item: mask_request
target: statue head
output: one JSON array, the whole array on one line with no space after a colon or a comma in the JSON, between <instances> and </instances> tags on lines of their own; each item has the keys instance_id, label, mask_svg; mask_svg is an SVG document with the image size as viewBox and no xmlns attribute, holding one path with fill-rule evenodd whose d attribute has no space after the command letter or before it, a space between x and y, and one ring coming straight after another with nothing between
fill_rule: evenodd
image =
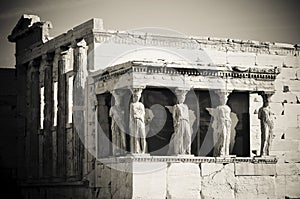
<instances>
[{"instance_id":1,"label":"statue head","mask_svg":"<svg viewBox=\"0 0 300 199\"><path fill-rule=\"evenodd\" d=\"M111 91L111 93L114 98L114 105L119 105L121 100L121 96L120 91L116 90L112 90L114 91Z\"/></svg>"},{"instance_id":2,"label":"statue head","mask_svg":"<svg viewBox=\"0 0 300 199\"><path fill-rule=\"evenodd\" d=\"M189 90L184 90L176 89L175 92L178 102L179 103L184 103L186 96L186 95L188 91Z\"/></svg>"},{"instance_id":3,"label":"statue head","mask_svg":"<svg viewBox=\"0 0 300 199\"><path fill-rule=\"evenodd\" d=\"M269 99L263 99L263 107L268 107L269 105Z\"/></svg>"},{"instance_id":4,"label":"statue head","mask_svg":"<svg viewBox=\"0 0 300 199\"><path fill-rule=\"evenodd\" d=\"M221 90L216 90L215 92L218 96L219 97L220 105L226 105L228 98L229 93L227 91Z\"/></svg>"},{"instance_id":5,"label":"statue head","mask_svg":"<svg viewBox=\"0 0 300 199\"><path fill-rule=\"evenodd\" d=\"M133 94L132 98L133 102L134 103L139 101L141 97L142 89L134 89L132 90Z\"/></svg>"},{"instance_id":6,"label":"statue head","mask_svg":"<svg viewBox=\"0 0 300 199\"><path fill-rule=\"evenodd\" d=\"M264 93L262 94L263 102L263 107L268 107L271 99L272 93Z\"/></svg>"}]
</instances>

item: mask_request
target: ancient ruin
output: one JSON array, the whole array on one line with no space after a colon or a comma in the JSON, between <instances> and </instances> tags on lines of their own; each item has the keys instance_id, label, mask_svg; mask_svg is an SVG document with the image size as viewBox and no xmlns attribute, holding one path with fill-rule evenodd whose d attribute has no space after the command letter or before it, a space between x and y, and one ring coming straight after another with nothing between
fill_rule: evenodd
<instances>
[{"instance_id":1,"label":"ancient ruin","mask_svg":"<svg viewBox=\"0 0 300 199\"><path fill-rule=\"evenodd\" d=\"M101 19L92 19L54 38L50 37L49 31L52 27L51 23L42 21L36 15L23 15L9 36L8 41L16 43L16 66L18 86L17 110L18 114L18 167L17 174L23 195L29 198L245 198L251 197L268 198L299 198L300 139L299 122L300 114L299 95L300 49L298 45L230 39L191 37L140 32L111 31L105 30Z\"/></svg>"}]
</instances>

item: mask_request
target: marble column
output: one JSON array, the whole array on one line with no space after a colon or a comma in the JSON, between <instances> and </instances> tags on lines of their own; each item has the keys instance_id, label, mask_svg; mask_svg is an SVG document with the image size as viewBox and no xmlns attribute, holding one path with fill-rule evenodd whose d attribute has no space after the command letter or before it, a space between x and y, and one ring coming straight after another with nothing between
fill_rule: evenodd
<instances>
[{"instance_id":1,"label":"marble column","mask_svg":"<svg viewBox=\"0 0 300 199\"><path fill-rule=\"evenodd\" d=\"M110 107L109 115L111 118L111 123L112 143L112 147L113 155L121 155L126 153L126 136L125 131L126 133L125 119L124 114L125 116L124 106L123 108L121 104L122 96L122 91L120 90L115 90L111 92L111 93L114 98L114 105Z\"/></svg>"},{"instance_id":2,"label":"marble column","mask_svg":"<svg viewBox=\"0 0 300 199\"><path fill-rule=\"evenodd\" d=\"M259 95L261 95L263 99L263 106L259 109L258 114L258 118L260 119L261 133L261 156L269 156L271 144L272 144L273 136L273 129L274 125L273 122L272 115L274 115L271 110L269 105L270 99L273 94L273 92L260 92Z\"/></svg>"},{"instance_id":3,"label":"marble column","mask_svg":"<svg viewBox=\"0 0 300 199\"><path fill-rule=\"evenodd\" d=\"M140 102L141 94L143 90L143 88L133 88L132 91L132 102L130 105L130 114L129 129L131 137L130 143L130 147L131 153L144 154L147 152L146 134L145 129L145 108L142 102Z\"/></svg>"},{"instance_id":4,"label":"marble column","mask_svg":"<svg viewBox=\"0 0 300 199\"><path fill-rule=\"evenodd\" d=\"M66 147L67 143L66 132L66 73L65 75L66 63L68 54L67 50L62 49L58 62L58 98L57 125L57 173L58 177L66 177Z\"/></svg>"},{"instance_id":5,"label":"marble column","mask_svg":"<svg viewBox=\"0 0 300 199\"><path fill-rule=\"evenodd\" d=\"M73 175L80 177L81 171L83 167L83 163L84 145L83 145L85 137L85 130L86 128L84 115L86 114L86 107L87 75L88 75L87 68L87 46L85 40L81 40L81 41L73 43L74 67L73 65L74 72L74 76L73 99L73 133L74 131L73 140L74 145L73 150L74 158L73 162L74 166L73 165L74 170Z\"/></svg>"},{"instance_id":6,"label":"marble column","mask_svg":"<svg viewBox=\"0 0 300 199\"><path fill-rule=\"evenodd\" d=\"M44 177L48 177L52 176L52 163L53 159L52 144L52 135L53 113L53 81L52 76L53 70L52 72L53 66L53 54L46 54L42 56L42 63L44 70L44 105L45 103L44 112L44 138L43 153L44 151L43 160L43 171Z\"/></svg>"},{"instance_id":7,"label":"marble column","mask_svg":"<svg viewBox=\"0 0 300 199\"><path fill-rule=\"evenodd\" d=\"M192 134L190 126L189 111L188 107L184 102L187 94L189 90L185 89L176 89L175 92L177 99L177 104L173 106L172 116L173 116L174 133L173 134L170 141L168 154L171 155L187 155L191 154L191 138Z\"/></svg>"},{"instance_id":8,"label":"marble column","mask_svg":"<svg viewBox=\"0 0 300 199\"><path fill-rule=\"evenodd\" d=\"M31 60L28 65L27 82L28 82L27 86L27 112L27 128L26 132L27 140L27 159L28 171L29 177L33 178L37 178L39 174L39 138L38 133L39 135L40 121L39 117L40 115L40 93L39 74L40 60Z\"/></svg>"},{"instance_id":9,"label":"marble column","mask_svg":"<svg viewBox=\"0 0 300 199\"><path fill-rule=\"evenodd\" d=\"M230 119L231 108L226 104L230 93L229 91L217 90L216 89L215 93L218 97L219 105L215 108L206 108L213 117L213 121L212 126L213 130L214 148L214 155L215 157L222 156L229 156L230 147L231 125L231 117Z\"/></svg>"}]
</instances>

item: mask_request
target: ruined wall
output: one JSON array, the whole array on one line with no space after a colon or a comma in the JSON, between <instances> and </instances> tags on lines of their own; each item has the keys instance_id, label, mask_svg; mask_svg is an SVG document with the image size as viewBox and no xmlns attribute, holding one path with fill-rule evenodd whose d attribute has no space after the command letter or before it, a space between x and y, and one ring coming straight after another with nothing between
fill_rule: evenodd
<instances>
[{"instance_id":1,"label":"ruined wall","mask_svg":"<svg viewBox=\"0 0 300 199\"><path fill-rule=\"evenodd\" d=\"M96 198L186 198L230 198L234 199L251 198L299 198L299 169L291 173L291 168L286 169L286 173L283 173L282 165L273 164L245 162L241 160L237 160L231 163L217 163L211 162L203 163L181 162L183 159L178 158L178 162L167 161L162 160L157 162L152 160L144 162L134 161L126 164L120 163L115 167L110 164L99 164L97 188L100 192ZM125 167L127 172L122 171ZM167 160L169 158L163 157Z\"/></svg>"}]
</instances>

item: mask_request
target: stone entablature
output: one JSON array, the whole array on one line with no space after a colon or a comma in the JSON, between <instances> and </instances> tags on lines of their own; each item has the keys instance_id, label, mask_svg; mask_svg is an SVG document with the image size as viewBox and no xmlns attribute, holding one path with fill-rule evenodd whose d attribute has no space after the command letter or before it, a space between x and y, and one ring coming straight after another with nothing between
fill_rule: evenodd
<instances>
[{"instance_id":1,"label":"stone entablature","mask_svg":"<svg viewBox=\"0 0 300 199\"><path fill-rule=\"evenodd\" d=\"M159 86L172 87L181 87L185 85L188 87L196 89L214 89L243 90L256 92L257 91L274 91L274 82L276 77L279 73L279 69L275 67L249 67L249 68L234 66L227 66L221 65L217 66L205 65L200 65L193 63L172 63L160 62L138 61L132 61L126 63L111 67L94 75L94 82L97 82L96 93L102 93L113 89L131 87ZM118 84L121 77L130 81L122 81L122 85Z\"/></svg>"},{"instance_id":2,"label":"stone entablature","mask_svg":"<svg viewBox=\"0 0 300 199\"><path fill-rule=\"evenodd\" d=\"M255 57L259 54L298 57L300 51L299 44L292 45L292 44L281 43L263 42L249 40L229 39L205 37L188 37L180 35L176 36L161 35L137 32L116 31L104 30L102 19L94 18L54 38L49 37L49 29L53 27L50 22L42 22L37 16L31 15L24 15L25 17L34 18L28 29L22 30L23 26L17 26L9 37L9 40L13 42L18 38L30 33L30 31L36 27L40 27L45 30L43 37L43 43L39 43L34 45L27 44L17 55L17 64L23 64L46 53L53 52L58 48L68 46L75 42L84 38L90 47L94 48L94 44L101 43L109 41L118 44L163 47L172 47L190 49L197 49L201 50L206 49L211 49L226 53L226 57L229 52L235 52L252 53ZM282 64L285 65L286 60L282 59Z\"/></svg>"},{"instance_id":3,"label":"stone entablature","mask_svg":"<svg viewBox=\"0 0 300 199\"><path fill-rule=\"evenodd\" d=\"M226 52L245 52L263 54L288 55L299 55L299 44L276 43L274 42L265 42L250 40L231 39L221 38L201 37L193 36L189 37L181 35L179 36L172 36L153 34L137 32L115 31L101 31L99 32L95 32L95 42L100 43L108 41L112 41L116 43L123 44L138 44L147 46L170 47L176 47L192 49L210 48Z\"/></svg>"}]
</instances>

